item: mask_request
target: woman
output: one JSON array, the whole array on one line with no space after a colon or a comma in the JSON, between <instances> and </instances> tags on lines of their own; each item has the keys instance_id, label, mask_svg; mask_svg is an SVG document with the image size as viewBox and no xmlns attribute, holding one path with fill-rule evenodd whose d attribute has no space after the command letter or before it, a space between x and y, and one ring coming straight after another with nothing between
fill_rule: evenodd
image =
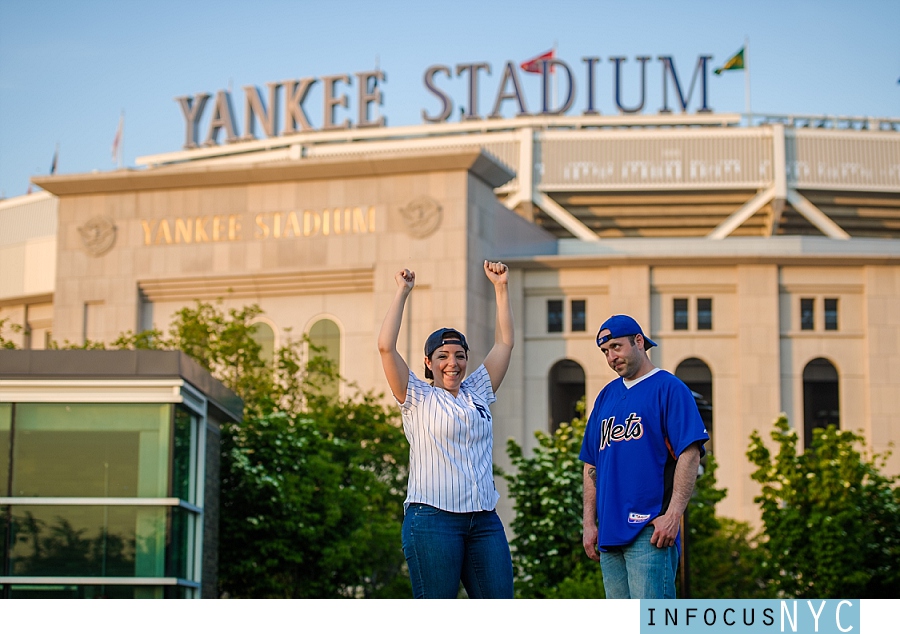
<instances>
[{"instance_id":1,"label":"woman","mask_svg":"<svg viewBox=\"0 0 900 634\"><path fill-rule=\"evenodd\" d=\"M402 535L403 548L408 564L415 598L456 598L461 580L470 598L513 598L513 578L510 551L503 527L494 507L499 497L493 482L492 451L492 418L488 408L508 369L513 345L513 320L508 291L508 267L501 262L483 262L484 273L494 286L497 309L497 323L494 345L481 366L465 379L469 350L464 334L446 327L430 334L425 345L425 375L432 385L416 377L396 349L405 303L415 284L415 273L404 268L394 276L399 288L385 318L377 341L388 385L401 408L405 434L410 443L410 471Z\"/></svg>"}]
</instances>

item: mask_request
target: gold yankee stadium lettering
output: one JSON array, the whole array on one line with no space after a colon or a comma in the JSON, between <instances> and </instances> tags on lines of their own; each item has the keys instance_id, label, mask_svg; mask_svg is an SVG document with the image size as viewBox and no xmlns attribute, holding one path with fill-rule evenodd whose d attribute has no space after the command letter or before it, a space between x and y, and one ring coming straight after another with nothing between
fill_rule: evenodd
<instances>
[{"instance_id":1,"label":"gold yankee stadium lettering","mask_svg":"<svg viewBox=\"0 0 900 634\"><path fill-rule=\"evenodd\" d=\"M366 208L354 207L327 209L320 211L261 212L253 216L253 240L260 240L367 233L375 233L375 207ZM209 242L240 241L246 238L243 233L244 217L238 213L187 217L165 218L158 220L141 220L144 245L196 244Z\"/></svg>"}]
</instances>

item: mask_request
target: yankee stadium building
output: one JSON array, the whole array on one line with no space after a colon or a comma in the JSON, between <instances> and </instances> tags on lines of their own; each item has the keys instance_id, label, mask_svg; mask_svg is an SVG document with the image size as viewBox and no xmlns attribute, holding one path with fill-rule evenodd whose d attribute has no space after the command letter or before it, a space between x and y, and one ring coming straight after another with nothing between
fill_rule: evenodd
<instances>
[{"instance_id":1,"label":"yankee stadium building","mask_svg":"<svg viewBox=\"0 0 900 634\"><path fill-rule=\"evenodd\" d=\"M708 102L708 57L699 56L690 83L677 74L671 57L645 58L585 58L577 65L550 58L540 65L541 107L528 109L523 88L526 70L509 61L491 75L489 63L430 66L423 74L423 124L389 128L379 113L387 89L382 70L299 79L241 90L238 100L225 90L176 98L185 129L183 149L138 159L138 168L33 178L44 192L0 202L0 316L23 331L3 334L25 349L42 349L50 342L112 341L125 330L166 329L176 311L201 299L231 308L260 304L259 332L269 350L302 332L324 347L346 379L365 389L388 392L374 340L396 287L393 274L403 267L416 271L417 285L409 300L398 347L415 372L421 372L423 341L437 327L453 326L467 334L474 368L494 343L494 299L480 261L501 260L509 265L517 337L512 362L494 407L494 463L507 468L506 438L532 449L535 431L551 432L615 377L595 343L596 330L611 313L630 313L659 346L650 352L653 363L683 378L704 405L720 485L729 491L717 512L740 520L759 521L747 452L751 431L767 433L783 411L806 446L814 428L831 424L863 434L869 450L884 453L900 436L900 119L720 114ZM662 74L662 100L651 109L644 92L625 104L620 78L644 80L645 72ZM616 114L600 113L594 95L612 79ZM1 405L13 400L0 375L0 453L10 450ZM512 509L499 478L500 510L508 525ZM16 508L15 491L0 491L0 507ZM491 93L491 110L480 109L479 90ZM449 85L465 86L465 98L454 102ZM900 454L887 463L889 473L900 473ZM551 69L562 87L551 90ZM0 488L12 479L0 472Z\"/></svg>"}]
</instances>

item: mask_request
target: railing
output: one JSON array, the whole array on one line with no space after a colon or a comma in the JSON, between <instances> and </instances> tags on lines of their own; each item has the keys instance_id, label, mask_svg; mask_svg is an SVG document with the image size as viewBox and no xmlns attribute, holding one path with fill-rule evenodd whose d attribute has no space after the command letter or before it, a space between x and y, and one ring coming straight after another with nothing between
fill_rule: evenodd
<instances>
[{"instance_id":1,"label":"railing","mask_svg":"<svg viewBox=\"0 0 900 634\"><path fill-rule=\"evenodd\" d=\"M750 117L751 125L761 125L779 123L792 128L802 128L844 130L877 131L900 131L900 118L857 116L813 115L790 115L751 113Z\"/></svg>"},{"instance_id":2,"label":"railing","mask_svg":"<svg viewBox=\"0 0 900 634\"><path fill-rule=\"evenodd\" d=\"M481 148L511 167L518 177L500 189L503 193L518 191L525 167L519 163L531 161L532 177L521 181L544 191L613 190L759 189L771 186L780 169L789 183L797 188L900 192L900 146L900 119L853 116L746 114L524 117L404 127L309 132L140 158L138 164L151 166L175 163L292 160L328 156L410 152L468 146ZM783 144L784 152L775 151Z\"/></svg>"}]
</instances>

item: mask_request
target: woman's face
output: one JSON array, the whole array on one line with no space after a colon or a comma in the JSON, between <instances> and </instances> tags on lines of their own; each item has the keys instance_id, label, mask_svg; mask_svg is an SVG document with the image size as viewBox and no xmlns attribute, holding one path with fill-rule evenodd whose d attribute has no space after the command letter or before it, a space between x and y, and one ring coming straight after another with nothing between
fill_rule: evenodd
<instances>
[{"instance_id":1,"label":"woman's face","mask_svg":"<svg viewBox=\"0 0 900 634\"><path fill-rule=\"evenodd\" d=\"M445 344L434 351L431 358L426 360L426 364L434 376L434 385L447 390L456 395L466 372L467 354L463 347L457 344Z\"/></svg>"}]
</instances>

